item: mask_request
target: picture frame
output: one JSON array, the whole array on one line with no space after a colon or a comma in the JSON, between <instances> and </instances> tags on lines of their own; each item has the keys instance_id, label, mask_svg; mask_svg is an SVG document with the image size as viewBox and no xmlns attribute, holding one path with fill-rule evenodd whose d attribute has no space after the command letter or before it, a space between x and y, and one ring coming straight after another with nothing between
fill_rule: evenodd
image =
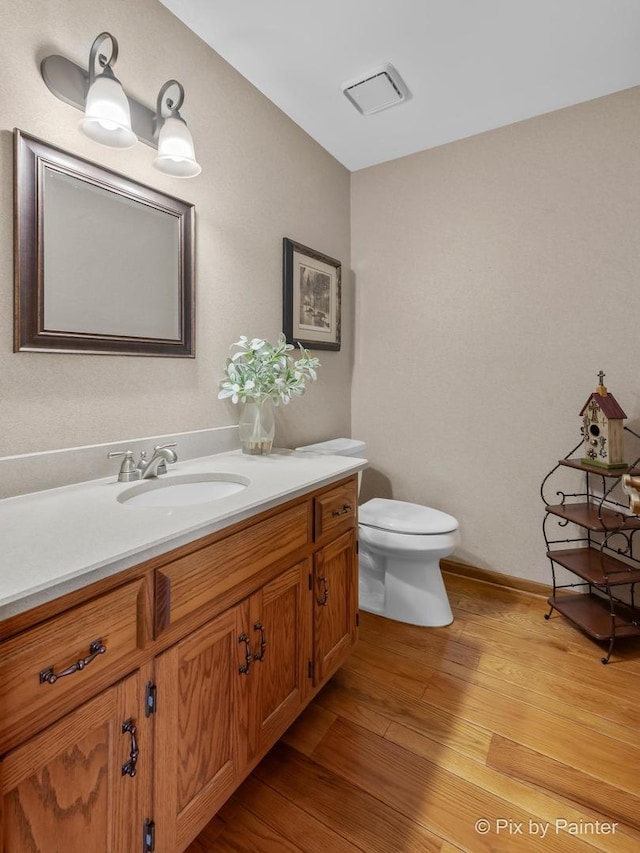
<instances>
[{"instance_id":1,"label":"picture frame","mask_svg":"<svg viewBox=\"0 0 640 853\"><path fill-rule=\"evenodd\" d=\"M288 342L294 344L298 343L308 349L341 350L341 262L285 237L283 243L283 330Z\"/></svg>"}]
</instances>

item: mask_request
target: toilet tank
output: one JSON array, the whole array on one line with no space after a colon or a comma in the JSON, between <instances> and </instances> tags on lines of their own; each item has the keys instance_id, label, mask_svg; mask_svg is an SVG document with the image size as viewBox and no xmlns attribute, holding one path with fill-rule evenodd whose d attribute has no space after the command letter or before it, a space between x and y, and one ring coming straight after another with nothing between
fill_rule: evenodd
<instances>
[{"instance_id":1,"label":"toilet tank","mask_svg":"<svg viewBox=\"0 0 640 853\"><path fill-rule=\"evenodd\" d=\"M347 438L337 438L309 445L296 448L297 452L313 452L326 455L334 455L365 458L366 449L366 445L363 441ZM362 471L359 471L357 476L358 480L358 493L359 495L362 479Z\"/></svg>"},{"instance_id":2,"label":"toilet tank","mask_svg":"<svg viewBox=\"0 0 640 853\"><path fill-rule=\"evenodd\" d=\"M298 452L313 452L328 455L348 456L352 457L365 458L366 446L364 442L355 439L345 438L337 438L309 445L295 448Z\"/></svg>"}]
</instances>

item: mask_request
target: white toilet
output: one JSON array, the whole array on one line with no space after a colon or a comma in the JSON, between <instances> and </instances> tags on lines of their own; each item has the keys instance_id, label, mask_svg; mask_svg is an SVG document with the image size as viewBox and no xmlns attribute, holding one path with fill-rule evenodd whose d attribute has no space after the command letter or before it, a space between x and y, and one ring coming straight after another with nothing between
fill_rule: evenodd
<instances>
[{"instance_id":1,"label":"white toilet","mask_svg":"<svg viewBox=\"0 0 640 853\"><path fill-rule=\"evenodd\" d=\"M359 507L359 586L360 608L398 621L421 626L446 626L454 620L439 566L439 561L453 552L460 540L458 521L452 516L432 508L402 501L374 498ZM330 441L302 447L296 450L326 454L365 457L365 443L350 439L335 439Z\"/></svg>"}]
</instances>

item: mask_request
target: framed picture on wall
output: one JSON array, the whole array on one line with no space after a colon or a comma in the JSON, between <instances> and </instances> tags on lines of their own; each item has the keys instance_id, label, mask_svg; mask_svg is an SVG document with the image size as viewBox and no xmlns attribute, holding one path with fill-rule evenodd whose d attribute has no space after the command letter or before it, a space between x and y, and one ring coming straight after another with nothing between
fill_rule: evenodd
<instances>
[{"instance_id":1,"label":"framed picture on wall","mask_svg":"<svg viewBox=\"0 0 640 853\"><path fill-rule=\"evenodd\" d=\"M284 237L283 244L283 327L288 342L301 344L308 349L340 350L341 342L341 262Z\"/></svg>"}]
</instances>

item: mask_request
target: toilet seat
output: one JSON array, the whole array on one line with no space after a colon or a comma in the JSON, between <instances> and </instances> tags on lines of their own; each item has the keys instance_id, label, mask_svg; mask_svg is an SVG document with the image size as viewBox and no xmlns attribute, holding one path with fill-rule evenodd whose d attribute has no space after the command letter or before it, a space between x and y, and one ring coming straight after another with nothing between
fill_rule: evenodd
<instances>
[{"instance_id":1,"label":"toilet seat","mask_svg":"<svg viewBox=\"0 0 640 853\"><path fill-rule=\"evenodd\" d=\"M459 525L457 519L447 513L425 506L402 501L379 498L373 498L359 507L359 524L365 526L400 534L429 535L448 533L458 530Z\"/></svg>"}]
</instances>

